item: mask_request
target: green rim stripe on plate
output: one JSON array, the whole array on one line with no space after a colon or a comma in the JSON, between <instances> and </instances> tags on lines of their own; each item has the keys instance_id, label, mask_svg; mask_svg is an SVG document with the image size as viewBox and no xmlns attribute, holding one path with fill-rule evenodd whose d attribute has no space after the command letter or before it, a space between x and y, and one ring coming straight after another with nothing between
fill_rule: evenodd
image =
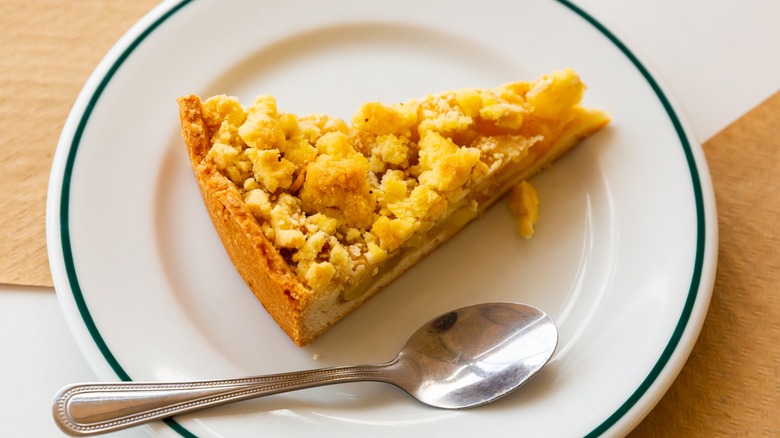
<instances>
[{"instance_id":1,"label":"green rim stripe on plate","mask_svg":"<svg viewBox=\"0 0 780 438\"><path fill-rule=\"evenodd\" d=\"M592 25L607 38L632 62L648 83L662 104L678 136L685 155L691 176L697 216L697 237L696 252L693 273L688 295L679 319L671 338L658 360L648 375L627 400L610 416L586 436L590 437L599 436L605 432L624 416L639 400L657 379L679 344L689 321L698 293L703 268L705 244L705 229L704 204L699 174L690 144L680 121L669 101L650 73L632 52L613 34L603 25L581 9L567 0L555 0ZM79 144L89 119L101 95L116 72L136 48L160 25L193 0L182 0L163 14L139 34L119 56L97 86L86 107L75 132L65 164L60 204L60 227L64 262L69 284L77 307L88 331L99 350L118 377L125 382L132 380L111 352L96 326L87 306L79 284L74 262L69 234L69 217L68 213L70 185L75 160ZM196 436L171 418L162 421L183 437L192 437Z\"/></svg>"},{"instance_id":2,"label":"green rim stripe on plate","mask_svg":"<svg viewBox=\"0 0 780 438\"><path fill-rule=\"evenodd\" d=\"M557 0L580 16L596 28L614 44L633 64L639 71L651 87L662 104L670 119L678 136L685 154L691 176L697 215L696 253L692 278L686 301L677 324L670 340L656 363L648 375L630 397L608 418L586 436L591 437L599 436L611 427L633 407L656 380L668 362L678 345L684 333L688 323L698 294L703 266L705 243L705 223L703 199L700 178L689 142L681 123L669 101L654 78L634 54L613 34L603 25L581 9L566 0Z\"/></svg>"},{"instance_id":3,"label":"green rim stripe on plate","mask_svg":"<svg viewBox=\"0 0 780 438\"><path fill-rule=\"evenodd\" d=\"M171 16L193 0L182 0L161 16L145 29L128 46L119 56L99 83L86 106L73 137L65 165L60 203L60 227L63 255L68 280L76 305L88 331L99 350L120 380L125 381L132 380L116 359L108 347L96 326L87 306L79 284L74 263L69 233L69 199L71 179L77 151L83 134L89 119L101 95L116 72L124 62L145 38ZM169 418L162 421L185 438L198 438L174 420Z\"/></svg>"}]
</instances>

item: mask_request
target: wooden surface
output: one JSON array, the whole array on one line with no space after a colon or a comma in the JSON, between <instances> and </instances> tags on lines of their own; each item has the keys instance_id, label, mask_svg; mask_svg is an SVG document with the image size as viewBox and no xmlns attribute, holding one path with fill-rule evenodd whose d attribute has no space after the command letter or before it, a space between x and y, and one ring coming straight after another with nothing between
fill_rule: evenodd
<instances>
[{"instance_id":1,"label":"wooden surface","mask_svg":"<svg viewBox=\"0 0 780 438\"><path fill-rule=\"evenodd\" d=\"M701 336L679 377L652 413L633 431L632 437L703 436L780 436L780 314L780 223L780 94L775 95L703 145L714 183L718 205L720 240L719 265L713 299ZM45 200L49 169L59 133L76 96L93 68L122 34L158 1L136 0L129 2L90 0L69 0L66 5L60 0L3 0L0 4L0 132L0 186L4 194L0 217L0 283L52 286L45 250Z\"/></svg>"}]
</instances>

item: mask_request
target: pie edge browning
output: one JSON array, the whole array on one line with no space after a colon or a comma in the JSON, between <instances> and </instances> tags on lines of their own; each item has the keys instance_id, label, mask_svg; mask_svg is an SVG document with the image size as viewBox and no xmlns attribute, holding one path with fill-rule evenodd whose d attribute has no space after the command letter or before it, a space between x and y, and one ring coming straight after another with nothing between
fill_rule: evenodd
<instances>
[{"instance_id":1,"label":"pie edge browning","mask_svg":"<svg viewBox=\"0 0 780 438\"><path fill-rule=\"evenodd\" d=\"M204 159L209 150L211 133L203 119L202 104L199 96L189 95L177 99L182 132L189 155L194 175L197 181L205 206L230 259L245 282L268 312L297 345L304 345L306 340L301 331L301 316L313 298L312 293L300 282L271 242L266 238L257 220L244 203L238 188L218 170L212 161Z\"/></svg>"}]
</instances>

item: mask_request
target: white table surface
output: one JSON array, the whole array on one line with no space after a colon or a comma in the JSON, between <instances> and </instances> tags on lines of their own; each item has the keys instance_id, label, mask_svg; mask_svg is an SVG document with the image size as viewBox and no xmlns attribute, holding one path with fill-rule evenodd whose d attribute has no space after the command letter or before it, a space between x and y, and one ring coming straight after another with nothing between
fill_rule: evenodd
<instances>
[{"instance_id":1,"label":"white table surface","mask_svg":"<svg viewBox=\"0 0 780 438\"><path fill-rule=\"evenodd\" d=\"M577 4L607 27L635 53L665 86L682 111L699 140L703 142L780 89L780 2L773 0L732 1L720 0L656 0L652 1L578 0ZM0 320L5 328L0 333L0 425L3 436L24 437L56 437L63 436L52 420L51 399L58 389L69 383L96 379L67 328L53 289L0 285ZM108 435L127 438L149 437L151 432L143 427Z\"/></svg>"}]
</instances>

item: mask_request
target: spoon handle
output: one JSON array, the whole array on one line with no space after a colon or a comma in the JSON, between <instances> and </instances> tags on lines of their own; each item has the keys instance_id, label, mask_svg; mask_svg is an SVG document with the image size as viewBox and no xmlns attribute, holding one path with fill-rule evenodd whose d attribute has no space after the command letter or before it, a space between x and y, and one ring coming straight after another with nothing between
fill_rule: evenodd
<instances>
[{"instance_id":1,"label":"spoon handle","mask_svg":"<svg viewBox=\"0 0 780 438\"><path fill-rule=\"evenodd\" d=\"M63 431L73 436L83 436L109 432L184 413L258 397L331 384L361 381L378 381L391 383L390 370L397 362L393 361L387 364L337 367L253 377L218 380L160 383L149 382L91 383L69 385L60 390L53 401L53 414L56 422Z\"/></svg>"}]
</instances>

